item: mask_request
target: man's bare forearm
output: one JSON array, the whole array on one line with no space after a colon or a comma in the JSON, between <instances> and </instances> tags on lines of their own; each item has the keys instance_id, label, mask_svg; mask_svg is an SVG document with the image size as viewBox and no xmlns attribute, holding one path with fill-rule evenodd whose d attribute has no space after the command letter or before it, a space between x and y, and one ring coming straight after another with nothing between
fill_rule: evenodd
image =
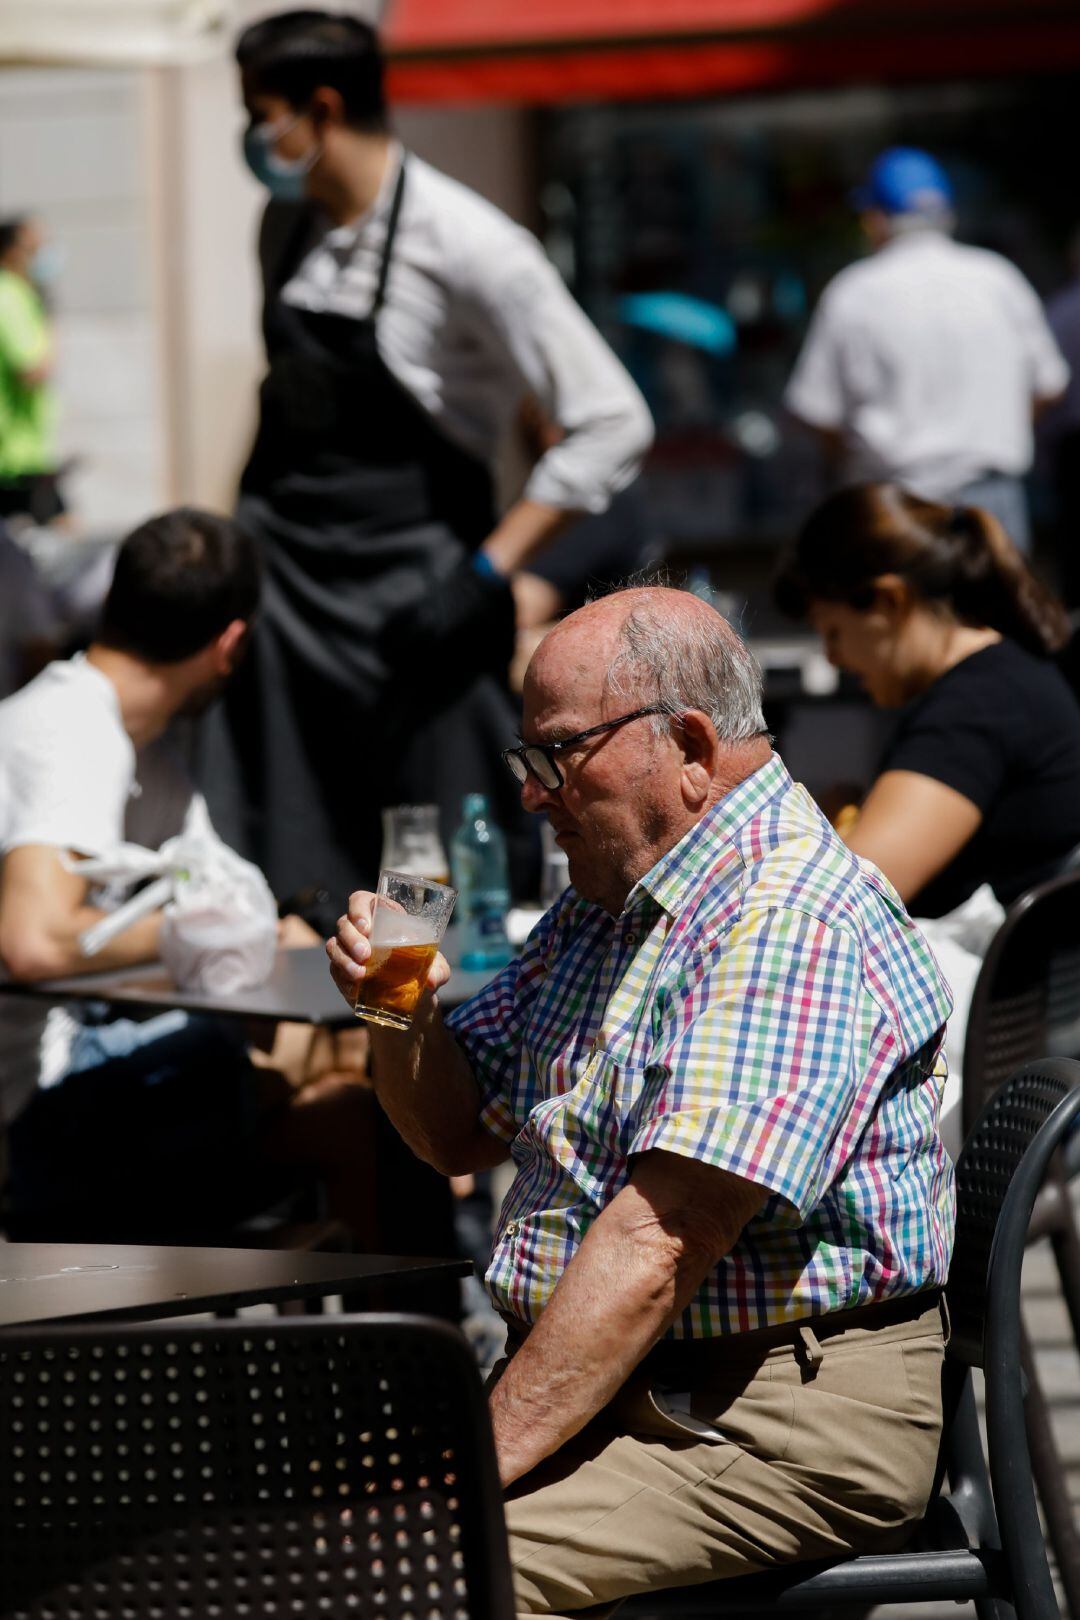
<instances>
[{"instance_id":1,"label":"man's bare forearm","mask_svg":"<svg viewBox=\"0 0 1080 1620\"><path fill-rule=\"evenodd\" d=\"M687 1255L680 1265L673 1246L663 1239L643 1243L620 1221L605 1222L614 1204L595 1223L564 1272L540 1320L492 1392L491 1410L501 1477L505 1486L524 1474L570 1439L607 1403L696 1292L713 1261L711 1254Z\"/></svg>"},{"instance_id":2,"label":"man's bare forearm","mask_svg":"<svg viewBox=\"0 0 1080 1620\"><path fill-rule=\"evenodd\" d=\"M82 906L70 916L50 927L38 921L33 927L20 928L16 920L0 918L0 956L13 978L34 981L123 968L154 960L158 953L161 913L156 912L135 922L91 957L83 956L79 946L80 935L105 917L106 913L89 906Z\"/></svg>"},{"instance_id":3,"label":"man's bare forearm","mask_svg":"<svg viewBox=\"0 0 1080 1620\"><path fill-rule=\"evenodd\" d=\"M522 567L544 550L579 514L523 497L504 514L498 525L486 539L482 548L497 569L507 575Z\"/></svg>"},{"instance_id":4,"label":"man's bare forearm","mask_svg":"<svg viewBox=\"0 0 1080 1620\"><path fill-rule=\"evenodd\" d=\"M480 1091L464 1052L446 1028L433 994L425 992L419 1003L409 1032L395 1032L378 1025L371 1025L371 1076L380 1103L398 1132L417 1155L445 1175L460 1175L492 1167L508 1157L507 1146L483 1128L479 1121Z\"/></svg>"},{"instance_id":5,"label":"man's bare forearm","mask_svg":"<svg viewBox=\"0 0 1080 1620\"><path fill-rule=\"evenodd\" d=\"M506 1486L555 1452L605 1406L650 1349L691 1302L706 1276L736 1241L747 1220L763 1202L763 1192L737 1177L726 1175L721 1198L699 1198L700 1166L688 1166L688 1180L665 1154L645 1155L640 1174L601 1212L562 1275L541 1318L491 1394L491 1410L501 1477Z\"/></svg>"}]
</instances>

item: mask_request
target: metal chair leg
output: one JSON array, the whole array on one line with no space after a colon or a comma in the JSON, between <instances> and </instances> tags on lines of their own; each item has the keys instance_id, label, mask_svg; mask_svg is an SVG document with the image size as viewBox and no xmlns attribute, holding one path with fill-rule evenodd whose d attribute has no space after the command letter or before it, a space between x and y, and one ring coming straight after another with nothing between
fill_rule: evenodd
<instances>
[{"instance_id":1,"label":"metal chair leg","mask_svg":"<svg viewBox=\"0 0 1080 1620\"><path fill-rule=\"evenodd\" d=\"M1033 1352L1026 1330L1021 1328L1021 1362L1028 1381L1028 1390L1025 1402L1025 1420L1033 1473L1047 1526L1048 1539L1054 1551L1058 1575L1072 1620L1080 1620L1080 1537L1070 1503L1067 1483L1052 1431L1047 1406L1038 1381Z\"/></svg>"},{"instance_id":2,"label":"metal chair leg","mask_svg":"<svg viewBox=\"0 0 1080 1620\"><path fill-rule=\"evenodd\" d=\"M1060 1182L1055 1189L1055 1199L1060 1202L1054 1227L1049 1234L1064 1298L1069 1314L1075 1343L1080 1352L1080 1238L1066 1183Z\"/></svg>"}]
</instances>

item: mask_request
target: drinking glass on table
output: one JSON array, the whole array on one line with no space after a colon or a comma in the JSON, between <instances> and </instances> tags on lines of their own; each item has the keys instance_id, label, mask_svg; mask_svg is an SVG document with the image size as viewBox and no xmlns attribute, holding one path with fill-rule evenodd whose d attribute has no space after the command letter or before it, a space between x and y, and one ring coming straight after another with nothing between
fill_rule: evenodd
<instances>
[{"instance_id":1,"label":"drinking glass on table","mask_svg":"<svg viewBox=\"0 0 1080 1620\"><path fill-rule=\"evenodd\" d=\"M371 950L353 1009L358 1018L400 1029L408 1028L457 898L456 891L447 885L417 875L384 869L379 876L369 938Z\"/></svg>"},{"instance_id":2,"label":"drinking glass on table","mask_svg":"<svg viewBox=\"0 0 1080 1620\"><path fill-rule=\"evenodd\" d=\"M449 862L440 837L438 807L432 804L389 806L382 811L383 832L382 867L398 872L412 873L446 884L450 877Z\"/></svg>"}]
</instances>

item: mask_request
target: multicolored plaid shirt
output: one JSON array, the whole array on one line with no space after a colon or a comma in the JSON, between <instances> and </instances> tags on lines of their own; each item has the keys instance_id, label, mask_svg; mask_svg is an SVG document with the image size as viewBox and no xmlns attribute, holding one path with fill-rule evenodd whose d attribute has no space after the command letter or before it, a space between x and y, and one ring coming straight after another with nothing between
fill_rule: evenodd
<instances>
[{"instance_id":1,"label":"multicolored plaid shirt","mask_svg":"<svg viewBox=\"0 0 1080 1620\"><path fill-rule=\"evenodd\" d=\"M672 1330L675 1338L717 1335L857 1306L945 1282L955 1220L952 1168L936 1129L946 1069L939 1045L951 1002L928 947L883 876L847 849L776 755L711 810L632 890L617 920L569 890L538 924L519 959L447 1019L482 1085L484 1126L509 1144L517 1172L500 1214L487 1285L497 1307L524 1322L535 1322L593 1220L628 1181L634 1156L654 1148L704 1161L753 1181L771 1194Z\"/></svg>"}]
</instances>

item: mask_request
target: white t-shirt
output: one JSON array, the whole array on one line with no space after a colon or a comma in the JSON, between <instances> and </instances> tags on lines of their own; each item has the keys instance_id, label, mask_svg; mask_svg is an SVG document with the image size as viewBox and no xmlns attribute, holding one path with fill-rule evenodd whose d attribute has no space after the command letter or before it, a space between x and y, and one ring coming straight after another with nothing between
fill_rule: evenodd
<instances>
[{"instance_id":1,"label":"white t-shirt","mask_svg":"<svg viewBox=\"0 0 1080 1620\"><path fill-rule=\"evenodd\" d=\"M994 252L958 244L929 227L897 236L877 253L840 271L823 293L784 398L789 411L814 427L840 431L845 444L845 482L891 480L929 499L948 499L967 483L987 473L1024 474L1033 460L1033 402L1057 396L1069 381L1069 369L1055 341L1034 290L1015 266Z\"/></svg>"},{"instance_id":2,"label":"white t-shirt","mask_svg":"<svg viewBox=\"0 0 1080 1620\"><path fill-rule=\"evenodd\" d=\"M180 828L193 791L181 765L166 742L152 745L137 756L122 723L116 690L105 675L81 656L51 664L22 690L0 702L0 858L16 848L34 844L90 855L104 855L125 839L155 847ZM0 1123L11 1123L39 1084L52 1084L66 1069L75 1022L64 1008L5 993L0 996Z\"/></svg>"},{"instance_id":3,"label":"white t-shirt","mask_svg":"<svg viewBox=\"0 0 1080 1620\"><path fill-rule=\"evenodd\" d=\"M390 371L450 439L490 467L517 403L531 392L566 435L538 460L525 489L527 497L564 509L600 512L634 477L654 434L649 409L625 369L573 298L534 237L477 194L410 154L384 303L375 323L379 351ZM293 306L355 318L368 315L375 293L402 150L396 144L378 198L359 222L326 231L302 261L281 295Z\"/></svg>"}]
</instances>

